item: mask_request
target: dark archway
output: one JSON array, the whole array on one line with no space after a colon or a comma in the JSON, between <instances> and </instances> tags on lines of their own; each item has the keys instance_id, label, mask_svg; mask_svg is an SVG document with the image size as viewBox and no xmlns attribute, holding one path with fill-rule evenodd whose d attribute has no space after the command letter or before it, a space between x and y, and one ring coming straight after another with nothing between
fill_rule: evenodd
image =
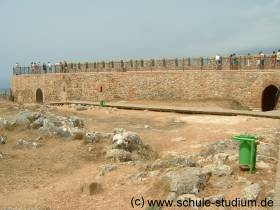
<instances>
[{"instance_id":1,"label":"dark archway","mask_svg":"<svg viewBox=\"0 0 280 210\"><path fill-rule=\"evenodd\" d=\"M39 103L43 103L43 93L41 89L39 87L36 91L36 102Z\"/></svg>"},{"instance_id":2,"label":"dark archway","mask_svg":"<svg viewBox=\"0 0 280 210\"><path fill-rule=\"evenodd\" d=\"M277 99L278 89L277 87L273 85L269 85L269 86L265 88L262 94L262 111L269 111L274 110L277 104Z\"/></svg>"}]
</instances>

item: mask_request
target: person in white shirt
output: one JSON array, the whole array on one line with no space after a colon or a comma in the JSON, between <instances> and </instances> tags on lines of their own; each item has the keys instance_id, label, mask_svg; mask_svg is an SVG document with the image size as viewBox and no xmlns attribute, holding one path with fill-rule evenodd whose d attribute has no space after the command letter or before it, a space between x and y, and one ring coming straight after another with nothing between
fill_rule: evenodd
<instances>
[{"instance_id":1,"label":"person in white shirt","mask_svg":"<svg viewBox=\"0 0 280 210\"><path fill-rule=\"evenodd\" d=\"M215 59L217 64L220 62L220 55L216 55Z\"/></svg>"},{"instance_id":2,"label":"person in white shirt","mask_svg":"<svg viewBox=\"0 0 280 210\"><path fill-rule=\"evenodd\" d=\"M265 61L265 54L262 52L260 52L260 65L261 69L264 69Z\"/></svg>"},{"instance_id":3,"label":"person in white shirt","mask_svg":"<svg viewBox=\"0 0 280 210\"><path fill-rule=\"evenodd\" d=\"M247 58L247 67L250 67L251 65L252 57L250 53L248 53Z\"/></svg>"},{"instance_id":4,"label":"person in white shirt","mask_svg":"<svg viewBox=\"0 0 280 210\"><path fill-rule=\"evenodd\" d=\"M280 49L279 49L276 55L277 64L280 65Z\"/></svg>"},{"instance_id":5,"label":"person in white shirt","mask_svg":"<svg viewBox=\"0 0 280 210\"><path fill-rule=\"evenodd\" d=\"M16 75L20 74L20 67L19 63L16 63L14 67L14 72Z\"/></svg>"},{"instance_id":6,"label":"person in white shirt","mask_svg":"<svg viewBox=\"0 0 280 210\"><path fill-rule=\"evenodd\" d=\"M218 69L220 70L221 68L220 69L221 65L221 56L220 55L216 55L215 59L217 68Z\"/></svg>"},{"instance_id":7,"label":"person in white shirt","mask_svg":"<svg viewBox=\"0 0 280 210\"><path fill-rule=\"evenodd\" d=\"M47 64L48 68L48 72L52 72L52 65L49 61Z\"/></svg>"}]
</instances>

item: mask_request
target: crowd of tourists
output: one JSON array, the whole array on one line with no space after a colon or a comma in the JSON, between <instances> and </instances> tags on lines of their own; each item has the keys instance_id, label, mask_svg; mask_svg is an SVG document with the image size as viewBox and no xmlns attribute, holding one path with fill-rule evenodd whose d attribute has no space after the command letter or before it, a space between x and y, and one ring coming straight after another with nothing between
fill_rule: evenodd
<instances>
[{"instance_id":1,"label":"crowd of tourists","mask_svg":"<svg viewBox=\"0 0 280 210\"><path fill-rule=\"evenodd\" d=\"M61 62L54 64L50 62L40 64L42 63L38 62L31 62L29 66L27 67L21 67L19 63L16 63L13 69L15 74L19 73L17 72L27 73L53 73L57 72L57 69L59 69L61 73L66 73L67 71L68 65L66 61L61 61ZM23 72L22 71L23 69Z\"/></svg>"},{"instance_id":2,"label":"crowd of tourists","mask_svg":"<svg viewBox=\"0 0 280 210\"><path fill-rule=\"evenodd\" d=\"M219 54L215 56L216 69L220 70L223 68L223 64L228 64L228 67L230 70L241 69L241 57L243 58L243 67L248 68L252 67L254 68L256 67L260 69L264 69L267 64L267 67L272 69L280 67L280 49L276 52L274 50L272 54L268 55L261 51L257 55L253 55L248 52L247 56L239 56L234 53L225 58L220 55ZM69 72L68 63L65 61L60 61L59 63L53 64L49 62L41 64L40 62L31 62L28 67L21 67L19 63L16 63L13 69L15 74L36 73L65 73ZM78 69L80 69L81 64L78 62ZM72 62L70 67L73 68ZM88 62L87 65L88 67Z\"/></svg>"},{"instance_id":3,"label":"crowd of tourists","mask_svg":"<svg viewBox=\"0 0 280 210\"><path fill-rule=\"evenodd\" d=\"M270 64L269 67L273 69L278 65L280 66L280 48L276 54L276 51L275 51L270 55L265 55L265 53L261 51L256 55L252 55L251 53L248 53L246 57L245 55L245 64L247 67L251 67L254 63L255 60L256 62L256 64L259 69L264 69L265 65L265 61L268 56L271 59L269 60ZM229 55L228 60L229 68L232 69L238 69L238 67L240 63L240 56L238 56L234 53ZM215 58L217 69L221 69L222 67L222 56L218 55L216 55Z\"/></svg>"}]
</instances>

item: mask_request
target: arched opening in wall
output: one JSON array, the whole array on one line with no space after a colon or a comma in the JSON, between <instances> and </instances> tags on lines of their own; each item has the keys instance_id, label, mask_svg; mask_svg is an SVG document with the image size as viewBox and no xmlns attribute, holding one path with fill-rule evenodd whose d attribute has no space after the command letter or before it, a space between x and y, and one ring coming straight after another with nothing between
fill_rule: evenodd
<instances>
[{"instance_id":1,"label":"arched opening in wall","mask_svg":"<svg viewBox=\"0 0 280 210\"><path fill-rule=\"evenodd\" d=\"M269 111L274 110L277 104L277 99L278 89L277 87L273 85L269 85L269 86L265 88L262 94L262 111Z\"/></svg>"},{"instance_id":2,"label":"arched opening in wall","mask_svg":"<svg viewBox=\"0 0 280 210\"><path fill-rule=\"evenodd\" d=\"M103 93L101 92L103 92L103 87L101 85L99 88L99 92Z\"/></svg>"},{"instance_id":3,"label":"arched opening in wall","mask_svg":"<svg viewBox=\"0 0 280 210\"><path fill-rule=\"evenodd\" d=\"M41 89L39 87L36 92L36 102L39 103L43 103L43 93Z\"/></svg>"}]
</instances>

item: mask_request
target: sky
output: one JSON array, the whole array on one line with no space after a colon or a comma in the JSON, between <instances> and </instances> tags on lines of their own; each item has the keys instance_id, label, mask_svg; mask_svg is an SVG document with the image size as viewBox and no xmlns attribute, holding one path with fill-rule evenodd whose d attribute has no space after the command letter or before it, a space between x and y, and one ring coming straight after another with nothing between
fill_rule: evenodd
<instances>
[{"instance_id":1,"label":"sky","mask_svg":"<svg viewBox=\"0 0 280 210\"><path fill-rule=\"evenodd\" d=\"M0 0L0 88L8 88L13 66L17 61L23 66L35 61L56 63L61 60L72 61L93 61L131 59L165 58L207 56L218 54L226 54L254 49L280 49L280 0L149 0L9 0Z\"/></svg>"}]
</instances>

